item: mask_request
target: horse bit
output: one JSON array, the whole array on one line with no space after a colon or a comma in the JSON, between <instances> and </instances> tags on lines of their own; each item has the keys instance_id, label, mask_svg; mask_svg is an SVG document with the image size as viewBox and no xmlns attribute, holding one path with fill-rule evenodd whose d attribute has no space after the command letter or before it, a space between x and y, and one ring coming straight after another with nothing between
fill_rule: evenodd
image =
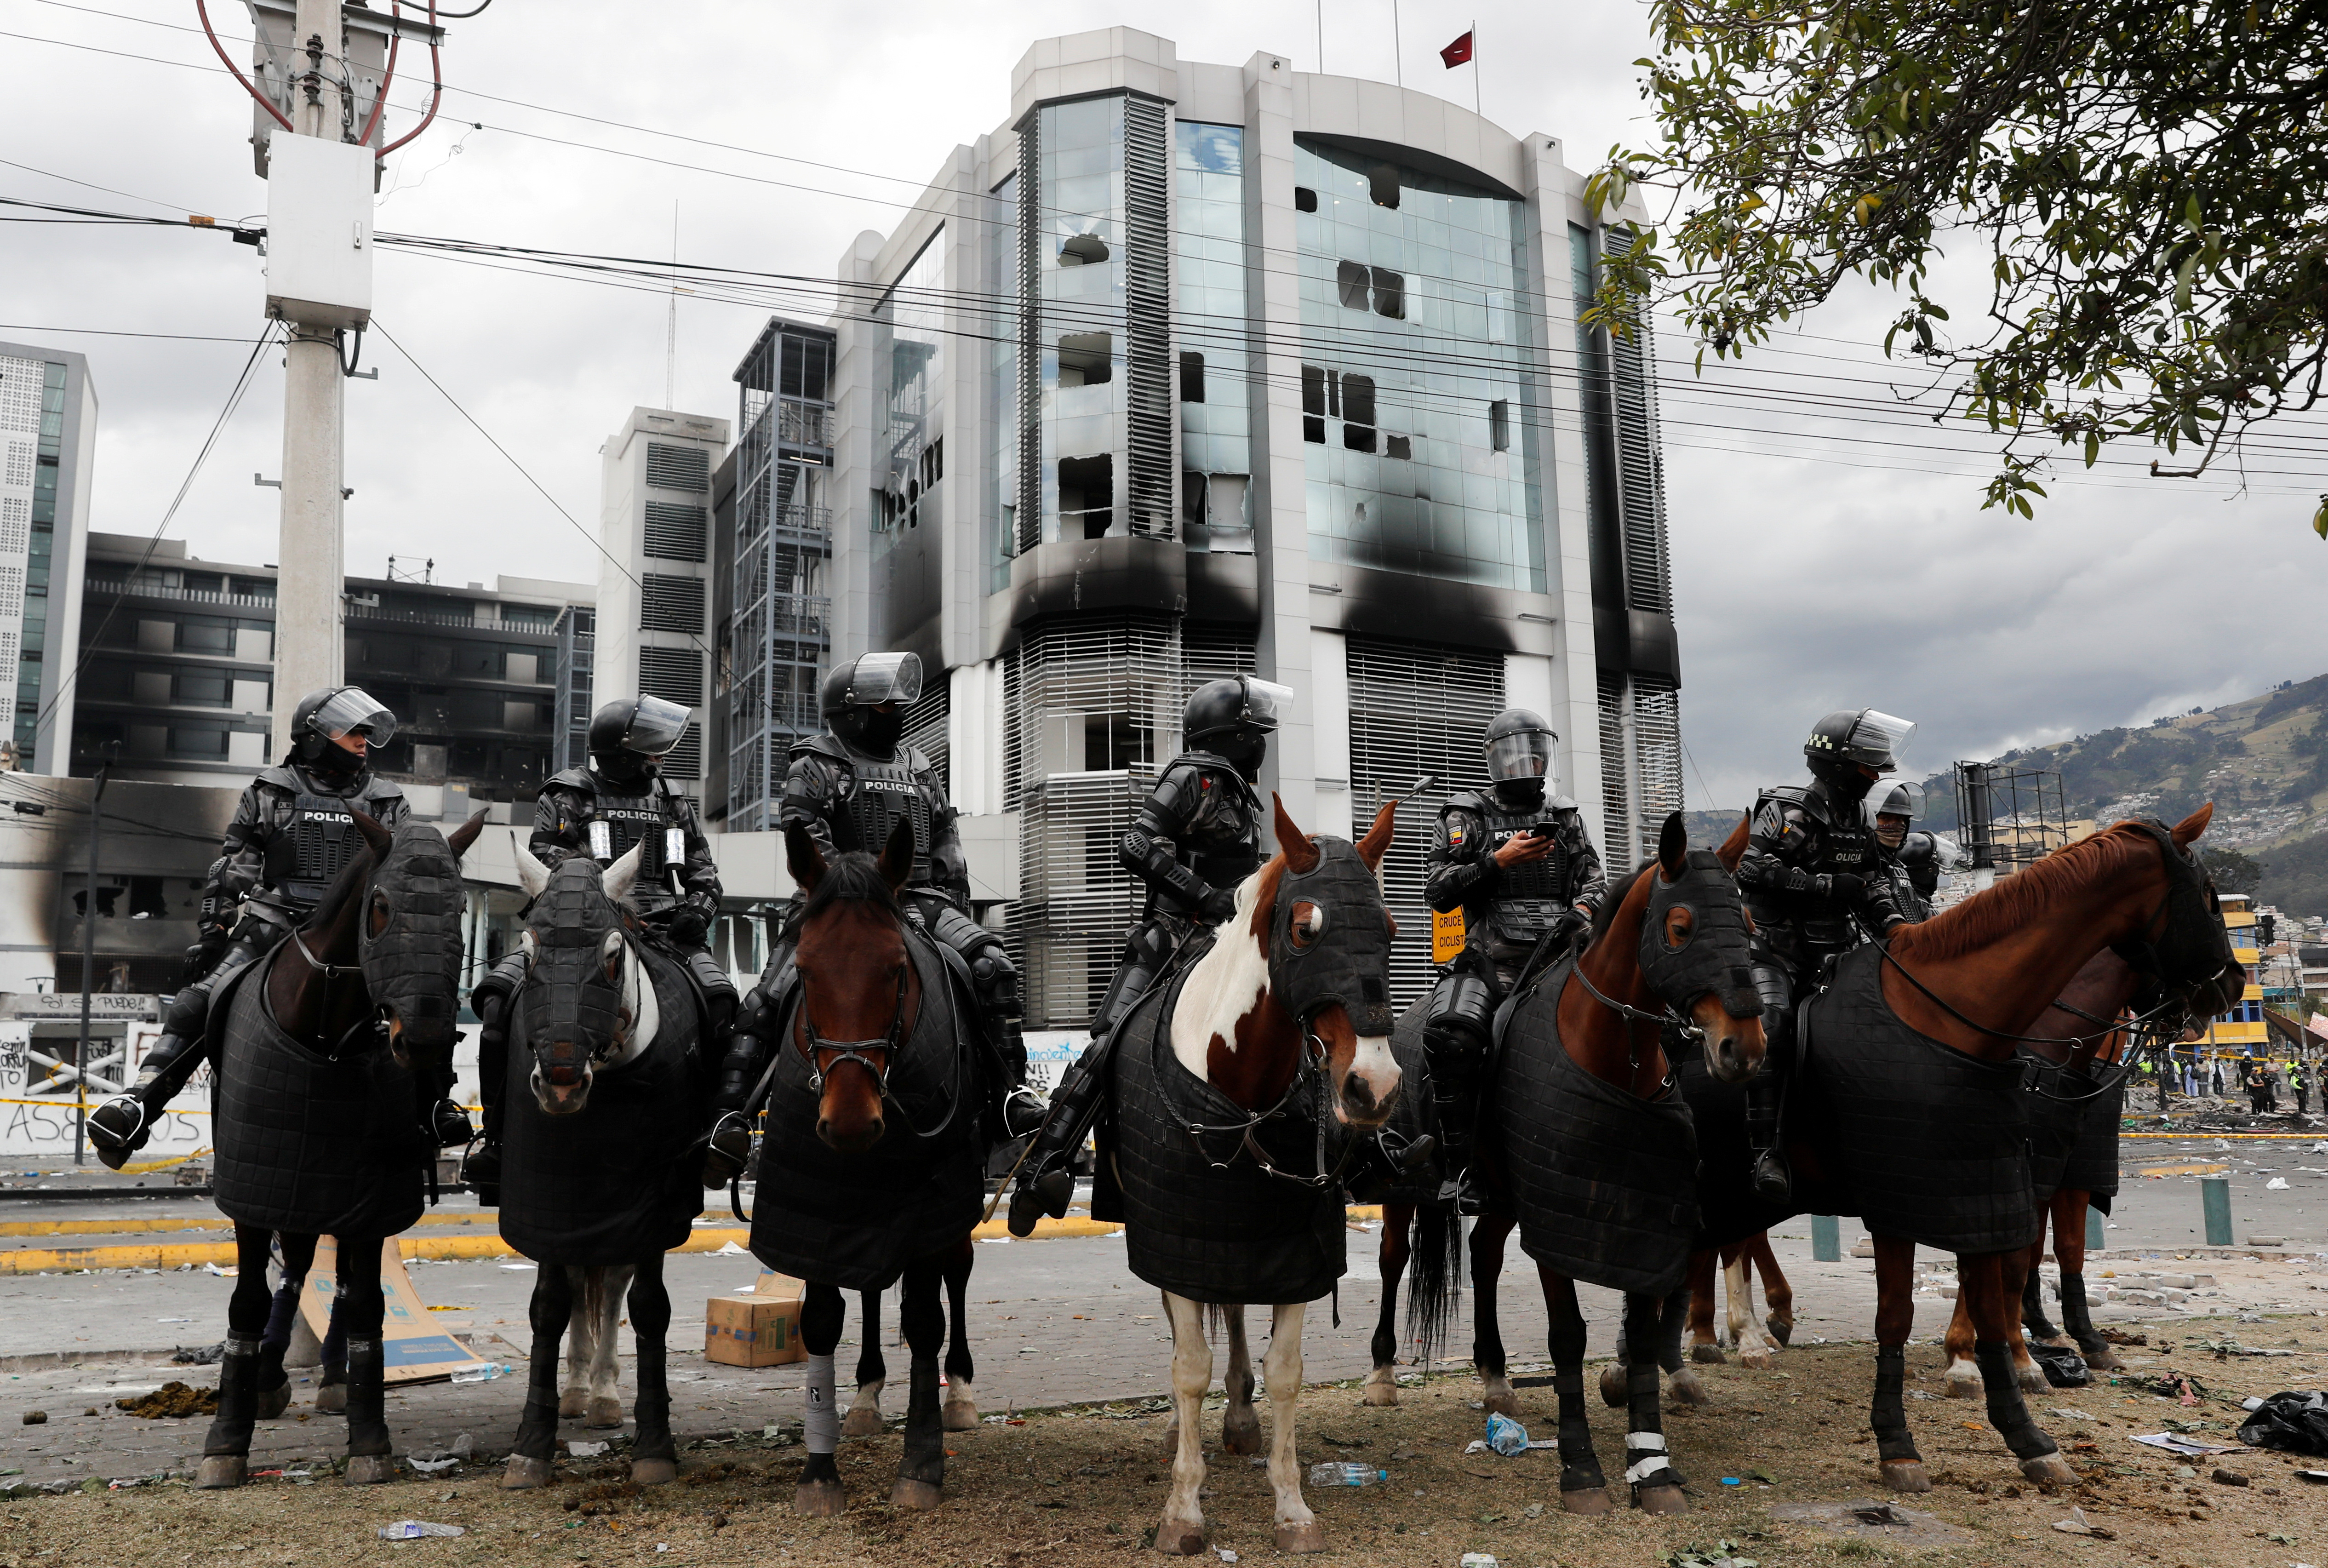
<instances>
[{"instance_id":1,"label":"horse bit","mask_svg":"<svg viewBox=\"0 0 2328 1568\"><path fill-rule=\"evenodd\" d=\"M947 1096L946 1116L933 1129L919 1128L889 1087L889 1066L865 1054L873 1051L884 1052L892 1062L906 1042L906 1019L909 968L901 965L890 1028L883 1037L844 1041L829 1040L818 1030L808 1008L804 986L797 1005L803 1047L810 1066L810 1093L821 1095L831 1069L849 1061L856 1063L872 1076L878 1096L896 1116L911 1137L925 1141L944 1131L953 1120L960 1096L960 1056L956 1056L956 1082ZM821 1051L832 1053L831 1064L820 1067L817 1054Z\"/></svg>"}]
</instances>

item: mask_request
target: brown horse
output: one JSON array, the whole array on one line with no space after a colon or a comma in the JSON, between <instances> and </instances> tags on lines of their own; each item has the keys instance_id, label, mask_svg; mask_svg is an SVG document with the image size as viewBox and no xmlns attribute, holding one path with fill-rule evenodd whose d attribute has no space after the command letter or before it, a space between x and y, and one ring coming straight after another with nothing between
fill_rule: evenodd
<instances>
[{"instance_id":1,"label":"brown horse","mask_svg":"<svg viewBox=\"0 0 2328 1568\"><path fill-rule=\"evenodd\" d=\"M841 1514L847 1504L835 1458L839 1435L833 1356L843 1325L845 1291L876 1293L903 1278L900 1325L911 1353L905 1443L891 1506L926 1510L942 1502L945 1453L943 1432L976 1424L972 1362L957 1291L944 1406L941 1409L938 1356L946 1334L940 1281L956 1273L967 1283L971 1238L983 1203L981 1063L968 986L935 945L908 925L899 900L916 850L912 823L900 821L878 859L853 851L828 863L805 830L786 830L788 867L805 900L796 914L798 991L783 1000L751 1247L765 1265L807 1282L799 1332L808 1355L806 1456L793 1506L812 1517Z\"/></svg>"},{"instance_id":2,"label":"brown horse","mask_svg":"<svg viewBox=\"0 0 2328 1568\"><path fill-rule=\"evenodd\" d=\"M2122 822L2065 849L1927 923L1898 929L1882 950L1844 961L1834 987L1809 1009L1810 1041L1792 1094L1809 1092L1826 1116L1788 1114L1788 1152L1804 1183L1840 1198L1835 1211L1864 1214L1873 1235L1878 1290L1876 1385L1872 1413L1882 1479L1893 1490L1927 1491L1930 1484L1908 1428L1903 1406L1904 1347L1913 1322L1911 1224L1931 1229L1959 1211L1932 1207L1977 1199L1987 1225L2006 1226L2016 1194L1935 1188L1920 1163L1999 1141L1998 1115L2011 1112L2011 1055L2096 953L2115 947L2192 1017L2212 1016L2236 996L2242 979L2215 908L2211 885L2188 847L2204 831L2212 809L2204 807L2171 830L2156 822ZM2005 1250L1958 1252L1959 1300L1972 1324L1989 1416L2031 1479L2051 1483L2075 1479L2054 1442L2032 1422L2013 1371L2010 1344L2028 1262L2026 1235ZM1898 1079L1891 1065L1901 1051L1935 1083L1977 1083L1965 1099L2000 1107L1976 1123L1935 1107L1930 1094ZM1896 1034L1895 1025L1955 1055L1935 1055ZM1957 1056L1991 1070L1947 1066Z\"/></svg>"},{"instance_id":3,"label":"brown horse","mask_svg":"<svg viewBox=\"0 0 2328 1568\"><path fill-rule=\"evenodd\" d=\"M1792 1287L1775 1258L1767 1229L1716 1246L1694 1249L1691 1260L1689 1334L1691 1360L1717 1365L1727 1361L1713 1327L1718 1287L1727 1295L1726 1326L1731 1345L1738 1350L1742 1364L1752 1368L1769 1367L1777 1351L1789 1343L1795 1321ZM1759 1314L1753 1307L1753 1278L1761 1275L1764 1312Z\"/></svg>"}]
</instances>

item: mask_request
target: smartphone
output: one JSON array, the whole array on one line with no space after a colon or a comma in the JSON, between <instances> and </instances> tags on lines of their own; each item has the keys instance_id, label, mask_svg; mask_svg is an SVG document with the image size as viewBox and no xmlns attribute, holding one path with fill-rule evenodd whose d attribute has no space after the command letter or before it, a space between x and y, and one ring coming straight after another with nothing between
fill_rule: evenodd
<instances>
[{"instance_id":1,"label":"smartphone","mask_svg":"<svg viewBox=\"0 0 2328 1568\"><path fill-rule=\"evenodd\" d=\"M1548 839L1555 836L1556 829L1554 823L1547 822L1540 822L1531 826L1526 831L1527 835L1538 839Z\"/></svg>"}]
</instances>

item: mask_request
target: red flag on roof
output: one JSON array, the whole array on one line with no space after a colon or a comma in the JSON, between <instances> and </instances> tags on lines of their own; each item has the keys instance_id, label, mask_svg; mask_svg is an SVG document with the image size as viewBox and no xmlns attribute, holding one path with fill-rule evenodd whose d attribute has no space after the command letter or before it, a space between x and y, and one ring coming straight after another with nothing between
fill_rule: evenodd
<instances>
[{"instance_id":1,"label":"red flag on roof","mask_svg":"<svg viewBox=\"0 0 2328 1568\"><path fill-rule=\"evenodd\" d=\"M1468 30L1439 52L1448 70L1472 61L1473 33Z\"/></svg>"}]
</instances>

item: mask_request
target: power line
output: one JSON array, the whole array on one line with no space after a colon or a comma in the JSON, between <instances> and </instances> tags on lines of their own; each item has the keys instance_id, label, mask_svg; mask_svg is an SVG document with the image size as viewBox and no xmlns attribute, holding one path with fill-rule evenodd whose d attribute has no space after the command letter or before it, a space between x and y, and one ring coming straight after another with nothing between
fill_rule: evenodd
<instances>
[{"instance_id":1,"label":"power line","mask_svg":"<svg viewBox=\"0 0 2328 1568\"><path fill-rule=\"evenodd\" d=\"M0 331L20 331L29 333L59 333L89 335L102 335L185 341L244 343L263 343L265 338L253 338L89 328L23 324L0 324Z\"/></svg>"}]
</instances>

